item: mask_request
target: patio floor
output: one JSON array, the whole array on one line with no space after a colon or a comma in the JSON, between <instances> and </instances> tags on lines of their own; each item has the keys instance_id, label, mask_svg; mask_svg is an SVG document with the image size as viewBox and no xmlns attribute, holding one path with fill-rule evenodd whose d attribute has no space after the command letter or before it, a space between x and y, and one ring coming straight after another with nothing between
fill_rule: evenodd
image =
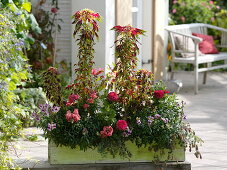
<instances>
[{"instance_id":1,"label":"patio floor","mask_svg":"<svg viewBox=\"0 0 227 170\"><path fill-rule=\"evenodd\" d=\"M200 77L199 95L193 95L193 79L192 74L177 74L175 78L183 81L183 87L178 96L180 99L185 101L186 103L185 111L188 116L188 120L198 136L204 140L204 143L200 150L202 154L203 158L202 160L196 158L192 153L188 153L186 157L188 162L192 163L192 169L199 170L222 170L227 169L227 106L227 73L209 72L208 75L207 85L202 85L202 74Z\"/></svg>"},{"instance_id":2,"label":"patio floor","mask_svg":"<svg viewBox=\"0 0 227 170\"><path fill-rule=\"evenodd\" d=\"M183 83L183 88L179 91L178 98L186 102L185 112L190 123L192 127L196 132L196 134L204 140L204 143L200 150L204 159L198 159L191 153L187 153L186 157L187 161L192 164L192 170L227 170L227 102L227 73L209 72L208 77L207 84L202 86L202 76L200 77L201 83L200 81L199 94L194 96L193 85L193 77L191 73L181 73L176 74L175 79L181 80ZM11 150L12 156L13 154L15 160L23 167L47 167L49 166L47 162L48 157L47 150L47 142L41 137L39 137L39 140L35 142L25 141L24 140L18 141L18 144L14 147L17 153L17 157L13 148ZM26 129L25 134L38 134L42 132L34 128Z\"/></svg>"}]
</instances>

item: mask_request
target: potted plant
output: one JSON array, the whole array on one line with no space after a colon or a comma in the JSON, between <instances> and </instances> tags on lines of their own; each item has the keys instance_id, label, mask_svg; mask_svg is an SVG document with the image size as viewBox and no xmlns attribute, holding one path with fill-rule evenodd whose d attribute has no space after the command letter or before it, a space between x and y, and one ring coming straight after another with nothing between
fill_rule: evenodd
<instances>
[{"instance_id":1,"label":"potted plant","mask_svg":"<svg viewBox=\"0 0 227 170\"><path fill-rule=\"evenodd\" d=\"M115 26L112 30L116 31L117 35L116 46L116 63L108 74L104 76L103 69L97 69L93 68L94 49L95 39L98 38L98 32L99 28L97 23L101 18L99 14L88 9L84 9L75 13L73 17L73 24L75 24L74 36L77 36L78 54L79 61L76 65L74 83L69 85L64 90L59 83L57 69L52 67L47 70L44 74L44 89L48 98L51 103L40 105L41 113L33 115L39 122L39 126L43 129L45 137L49 139L49 158L51 164L62 164L110 162L147 161L184 161L184 152L186 147L192 148L195 147L196 155L200 156L198 149L198 145L201 141L186 122L183 110L183 103L178 103L175 94L169 94L162 82L153 84L153 76L151 72L144 70L136 70L137 59L136 55L140 52L137 45L139 35L143 35L145 31L129 26ZM65 99L63 96L63 92L69 95Z\"/></svg>"}]
</instances>

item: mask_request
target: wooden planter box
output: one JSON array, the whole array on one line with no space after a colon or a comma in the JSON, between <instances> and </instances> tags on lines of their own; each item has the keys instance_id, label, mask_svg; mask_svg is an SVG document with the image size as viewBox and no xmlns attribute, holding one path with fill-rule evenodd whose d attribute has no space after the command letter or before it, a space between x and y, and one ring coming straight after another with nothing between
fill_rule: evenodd
<instances>
[{"instance_id":1,"label":"wooden planter box","mask_svg":"<svg viewBox=\"0 0 227 170\"><path fill-rule=\"evenodd\" d=\"M124 159L117 155L114 159L111 155L105 155L105 157L101 157L103 156L95 150L89 149L85 152L78 149L79 148L72 149L68 147L58 147L53 143L50 142L48 145L48 153L49 163L52 164L79 164L100 163L116 163L137 162L144 162L163 161L185 161L185 152L184 148L180 146L176 146L176 148L171 154L170 150L166 149L157 152L153 151L148 151L148 149L143 147L139 148L134 144L130 142L129 141L127 145L133 156L129 159Z\"/></svg>"}]
</instances>

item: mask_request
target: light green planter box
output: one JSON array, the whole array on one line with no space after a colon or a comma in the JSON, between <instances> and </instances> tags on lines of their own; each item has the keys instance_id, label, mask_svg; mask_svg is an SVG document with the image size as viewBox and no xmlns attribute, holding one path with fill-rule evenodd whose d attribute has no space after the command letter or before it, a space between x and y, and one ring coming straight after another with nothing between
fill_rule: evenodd
<instances>
[{"instance_id":1,"label":"light green planter box","mask_svg":"<svg viewBox=\"0 0 227 170\"><path fill-rule=\"evenodd\" d=\"M48 153L49 163L52 164L79 164L100 163L116 163L137 162L151 162L159 160L160 161L185 161L185 150L184 148L180 146L176 146L176 148L171 154L170 150L166 149L157 152L153 151L148 151L148 149L143 147L139 148L134 144L130 142L129 141L127 145L133 156L129 159L124 159L119 156L114 157L110 155L105 155L105 157L101 157L103 156L95 150L89 149L88 150L84 152L77 148L73 149L72 149L68 147L58 147L53 143L49 143L48 148Z\"/></svg>"}]
</instances>

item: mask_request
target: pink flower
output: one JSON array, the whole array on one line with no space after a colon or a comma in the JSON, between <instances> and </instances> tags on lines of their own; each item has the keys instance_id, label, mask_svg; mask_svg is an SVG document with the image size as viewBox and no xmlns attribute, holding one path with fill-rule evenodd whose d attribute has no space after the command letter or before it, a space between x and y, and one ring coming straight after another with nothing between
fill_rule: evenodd
<instances>
[{"instance_id":1,"label":"pink flower","mask_svg":"<svg viewBox=\"0 0 227 170\"><path fill-rule=\"evenodd\" d=\"M75 94L71 94L68 98L69 102L68 100L69 103L73 103L74 101L79 99L81 97L79 95Z\"/></svg>"},{"instance_id":2,"label":"pink flower","mask_svg":"<svg viewBox=\"0 0 227 170\"><path fill-rule=\"evenodd\" d=\"M116 124L117 129L122 130L126 130L128 127L127 122L124 120L118 120Z\"/></svg>"},{"instance_id":3,"label":"pink flower","mask_svg":"<svg viewBox=\"0 0 227 170\"><path fill-rule=\"evenodd\" d=\"M74 123L72 122L78 122L79 121L81 117L80 117L78 109L74 109L74 111L72 114L70 110L68 111L67 112L65 116L67 121L70 122Z\"/></svg>"},{"instance_id":4,"label":"pink flower","mask_svg":"<svg viewBox=\"0 0 227 170\"><path fill-rule=\"evenodd\" d=\"M67 121L70 122L71 122L72 116L72 114L70 110L68 111L67 112L65 116Z\"/></svg>"},{"instance_id":5,"label":"pink flower","mask_svg":"<svg viewBox=\"0 0 227 170\"><path fill-rule=\"evenodd\" d=\"M114 129L110 126L104 126L102 131L100 131L101 137L104 138L110 136L112 136L113 130Z\"/></svg>"},{"instance_id":6,"label":"pink flower","mask_svg":"<svg viewBox=\"0 0 227 170\"><path fill-rule=\"evenodd\" d=\"M67 101L66 104L66 106L71 106L73 104Z\"/></svg>"},{"instance_id":7,"label":"pink flower","mask_svg":"<svg viewBox=\"0 0 227 170\"><path fill-rule=\"evenodd\" d=\"M176 8L175 10L174 8L172 11L173 14L177 12Z\"/></svg>"},{"instance_id":8,"label":"pink flower","mask_svg":"<svg viewBox=\"0 0 227 170\"><path fill-rule=\"evenodd\" d=\"M89 106L89 104L84 104L83 107L85 109L87 109Z\"/></svg>"},{"instance_id":9,"label":"pink flower","mask_svg":"<svg viewBox=\"0 0 227 170\"><path fill-rule=\"evenodd\" d=\"M104 69L103 68L99 68L97 69L92 69L92 74L96 76L104 72Z\"/></svg>"},{"instance_id":10,"label":"pink flower","mask_svg":"<svg viewBox=\"0 0 227 170\"><path fill-rule=\"evenodd\" d=\"M77 114L78 116L79 112L78 109L74 109L74 110L73 114Z\"/></svg>"},{"instance_id":11,"label":"pink flower","mask_svg":"<svg viewBox=\"0 0 227 170\"><path fill-rule=\"evenodd\" d=\"M174 4L178 3L177 2L177 0L174 0L173 3Z\"/></svg>"},{"instance_id":12,"label":"pink flower","mask_svg":"<svg viewBox=\"0 0 227 170\"><path fill-rule=\"evenodd\" d=\"M154 97L158 99L159 99L163 98L165 93L164 94L164 90L157 90L155 91L154 92Z\"/></svg>"},{"instance_id":13,"label":"pink flower","mask_svg":"<svg viewBox=\"0 0 227 170\"><path fill-rule=\"evenodd\" d=\"M52 13L56 14L58 11L58 9L56 8L52 8L51 11Z\"/></svg>"},{"instance_id":14,"label":"pink flower","mask_svg":"<svg viewBox=\"0 0 227 170\"><path fill-rule=\"evenodd\" d=\"M94 99L98 97L96 93L97 92L94 92L89 96Z\"/></svg>"},{"instance_id":15,"label":"pink flower","mask_svg":"<svg viewBox=\"0 0 227 170\"><path fill-rule=\"evenodd\" d=\"M78 109L74 109L74 111L72 115L72 120L73 118L74 122L78 122L80 119L81 118L79 114Z\"/></svg>"},{"instance_id":16,"label":"pink flower","mask_svg":"<svg viewBox=\"0 0 227 170\"><path fill-rule=\"evenodd\" d=\"M216 6L217 9L220 9L220 6Z\"/></svg>"},{"instance_id":17,"label":"pink flower","mask_svg":"<svg viewBox=\"0 0 227 170\"><path fill-rule=\"evenodd\" d=\"M94 99L91 98L86 100L88 101L86 102L90 103L94 103Z\"/></svg>"},{"instance_id":18,"label":"pink flower","mask_svg":"<svg viewBox=\"0 0 227 170\"><path fill-rule=\"evenodd\" d=\"M214 4L214 1L209 1L210 4Z\"/></svg>"},{"instance_id":19,"label":"pink flower","mask_svg":"<svg viewBox=\"0 0 227 170\"><path fill-rule=\"evenodd\" d=\"M117 93L113 92L110 92L107 97L109 101L113 101L112 102L120 100L119 99L119 95L118 97Z\"/></svg>"},{"instance_id":20,"label":"pink flower","mask_svg":"<svg viewBox=\"0 0 227 170\"><path fill-rule=\"evenodd\" d=\"M180 16L182 17L180 18L182 22L185 22L186 18L184 16Z\"/></svg>"}]
</instances>

